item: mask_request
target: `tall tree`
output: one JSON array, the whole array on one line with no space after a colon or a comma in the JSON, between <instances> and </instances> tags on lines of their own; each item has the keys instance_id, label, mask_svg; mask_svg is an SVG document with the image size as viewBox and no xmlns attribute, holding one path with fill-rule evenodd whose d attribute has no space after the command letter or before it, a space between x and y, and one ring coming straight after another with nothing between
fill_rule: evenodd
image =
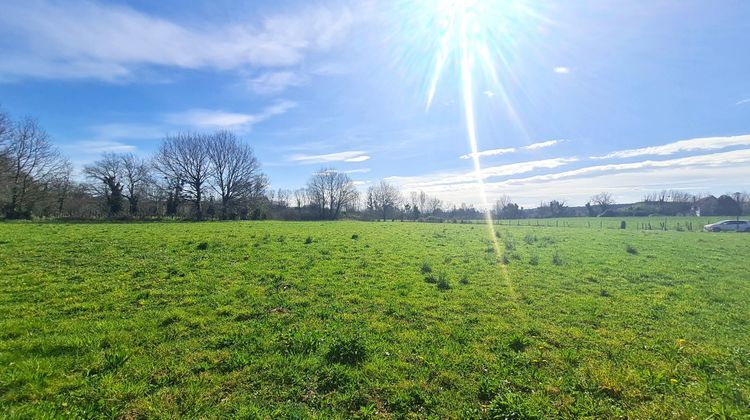
<instances>
[{"instance_id":1,"label":"tall tree","mask_svg":"<svg viewBox=\"0 0 750 420\"><path fill-rule=\"evenodd\" d=\"M112 153L104 153L101 159L85 167L83 171L86 176L95 181L91 185L96 194L105 198L107 212L109 216L115 216L121 213L123 209L123 193L122 172L123 162L120 155Z\"/></svg>"},{"instance_id":2,"label":"tall tree","mask_svg":"<svg viewBox=\"0 0 750 420\"><path fill-rule=\"evenodd\" d=\"M223 130L210 135L208 142L208 155L212 166L211 171L212 187L221 198L222 210L222 218L226 219L230 208L236 200L259 194L256 188L265 189L265 182L260 182L263 175L260 169L260 164L254 154L251 147L239 141L235 134L229 131Z\"/></svg>"},{"instance_id":3,"label":"tall tree","mask_svg":"<svg viewBox=\"0 0 750 420\"><path fill-rule=\"evenodd\" d=\"M367 193L367 201L368 205L371 209L382 213L384 222L387 218L387 213L389 209L395 209L401 200L401 194L397 187L382 180L379 184L369 187Z\"/></svg>"},{"instance_id":4,"label":"tall tree","mask_svg":"<svg viewBox=\"0 0 750 420\"><path fill-rule=\"evenodd\" d=\"M185 184L182 193L193 202L194 217L199 220L203 217L202 205L211 171L211 164L207 136L196 133L180 133L165 138L154 159L156 170L164 176L170 186Z\"/></svg>"},{"instance_id":5,"label":"tall tree","mask_svg":"<svg viewBox=\"0 0 750 420\"><path fill-rule=\"evenodd\" d=\"M0 158L4 157L5 151L5 143L9 140L10 134L12 130L12 122L8 114L0 107Z\"/></svg>"},{"instance_id":6,"label":"tall tree","mask_svg":"<svg viewBox=\"0 0 750 420\"><path fill-rule=\"evenodd\" d=\"M47 133L39 125L36 120L27 117L13 125L8 136L7 145L3 150L7 183L7 202L5 206L5 213L7 218L31 217L33 206L47 190L48 183L64 170L67 160L62 157L57 149L53 145Z\"/></svg>"},{"instance_id":7,"label":"tall tree","mask_svg":"<svg viewBox=\"0 0 750 420\"><path fill-rule=\"evenodd\" d=\"M607 192L601 192L591 197L590 201L596 205L598 205L600 209L600 214L604 214L611 206L615 204L614 198L611 193Z\"/></svg>"},{"instance_id":8,"label":"tall tree","mask_svg":"<svg viewBox=\"0 0 750 420\"><path fill-rule=\"evenodd\" d=\"M121 194L128 200L129 208L129 214L132 216L137 215L139 211L139 205L142 197L146 194L146 189L151 182L151 165L144 159L136 156L132 153L127 153L119 156L121 163L123 189Z\"/></svg>"},{"instance_id":9,"label":"tall tree","mask_svg":"<svg viewBox=\"0 0 750 420\"><path fill-rule=\"evenodd\" d=\"M337 219L342 209L354 205L356 202L358 194L353 182L349 176L334 169L330 168L325 168L320 171L313 174L307 184L308 196L310 200L319 210L321 218L328 219Z\"/></svg>"}]
</instances>

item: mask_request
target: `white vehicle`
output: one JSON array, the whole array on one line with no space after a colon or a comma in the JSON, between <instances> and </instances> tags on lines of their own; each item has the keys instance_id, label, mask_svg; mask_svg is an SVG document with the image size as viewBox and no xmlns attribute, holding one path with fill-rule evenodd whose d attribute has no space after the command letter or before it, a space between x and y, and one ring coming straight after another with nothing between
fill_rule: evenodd
<instances>
[{"instance_id":1,"label":"white vehicle","mask_svg":"<svg viewBox=\"0 0 750 420\"><path fill-rule=\"evenodd\" d=\"M704 228L707 231L712 232L729 231L750 232L750 221L744 220L724 220L716 223L705 225Z\"/></svg>"}]
</instances>

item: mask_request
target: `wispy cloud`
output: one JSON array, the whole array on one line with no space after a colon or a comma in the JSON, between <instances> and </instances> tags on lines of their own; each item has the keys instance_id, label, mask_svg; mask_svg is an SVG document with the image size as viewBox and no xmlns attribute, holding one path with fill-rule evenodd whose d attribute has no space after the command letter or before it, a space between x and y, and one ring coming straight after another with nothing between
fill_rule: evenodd
<instances>
[{"instance_id":1,"label":"wispy cloud","mask_svg":"<svg viewBox=\"0 0 750 420\"><path fill-rule=\"evenodd\" d=\"M304 85L306 82L306 78L298 73L291 71L278 71L274 72L268 72L260 75L249 80L248 85L255 93L262 94L275 94L283 91L290 87L298 87Z\"/></svg>"},{"instance_id":2,"label":"wispy cloud","mask_svg":"<svg viewBox=\"0 0 750 420\"><path fill-rule=\"evenodd\" d=\"M347 8L331 8L320 6L303 7L294 13L269 16L254 24L216 24L208 22L201 26L189 26L176 21L142 12L127 6L78 0L62 2L46 0L30 0L22 2L5 2L0 17L0 39L12 39L13 43L6 43L0 63L0 78L94 78L106 80L118 80L127 79L144 66L167 66L190 69L232 69L244 66L265 67L289 66L299 64L307 53L331 48L343 39L352 25L354 14Z\"/></svg>"},{"instance_id":3,"label":"wispy cloud","mask_svg":"<svg viewBox=\"0 0 750 420\"><path fill-rule=\"evenodd\" d=\"M669 155L684 152L703 150L716 150L734 146L746 146L750 145L750 135L741 135L739 136L715 137L698 138L679 141L663 145L617 151L601 156L592 156L591 159L601 159L628 158L640 156L655 155Z\"/></svg>"},{"instance_id":4,"label":"wispy cloud","mask_svg":"<svg viewBox=\"0 0 750 420\"><path fill-rule=\"evenodd\" d=\"M570 72L570 68L563 66L557 66L559 67L554 67L553 70L555 73L562 74L569 74Z\"/></svg>"},{"instance_id":5,"label":"wispy cloud","mask_svg":"<svg viewBox=\"0 0 750 420\"><path fill-rule=\"evenodd\" d=\"M460 156L461 159L471 159L475 155L479 157L497 156L500 155L513 153L518 150L515 148L499 148L495 149L491 149L483 151L478 152L475 154L471 153Z\"/></svg>"},{"instance_id":6,"label":"wispy cloud","mask_svg":"<svg viewBox=\"0 0 750 420\"><path fill-rule=\"evenodd\" d=\"M260 113L245 113L229 112L221 110L195 109L166 115L166 121L170 124L180 126L185 126L198 129L232 129L241 132L249 131L253 126L274 116L282 115L296 106L296 103L289 101L282 101L265 108Z\"/></svg>"},{"instance_id":7,"label":"wispy cloud","mask_svg":"<svg viewBox=\"0 0 750 420\"><path fill-rule=\"evenodd\" d=\"M348 162L350 163L361 162L369 160L370 158L365 151L345 151L341 152L326 154L311 155L301 154L295 155L288 157L288 161L295 162L306 164L316 164L338 162Z\"/></svg>"},{"instance_id":8,"label":"wispy cloud","mask_svg":"<svg viewBox=\"0 0 750 420\"><path fill-rule=\"evenodd\" d=\"M495 156L513 153L517 152L521 150L536 150L553 146L560 143L564 142L566 140L550 140L548 141L540 142L532 144L518 148L501 148L493 149L477 152L475 156L482 157ZM470 159L475 155L470 153L460 156L461 159Z\"/></svg>"},{"instance_id":9,"label":"wispy cloud","mask_svg":"<svg viewBox=\"0 0 750 420\"><path fill-rule=\"evenodd\" d=\"M108 152L119 153L135 152L137 148L133 145L115 141L82 140L68 145L63 146L63 148L69 151L79 153L83 150L87 154L99 154Z\"/></svg>"},{"instance_id":10,"label":"wispy cloud","mask_svg":"<svg viewBox=\"0 0 750 420\"><path fill-rule=\"evenodd\" d=\"M425 175L408 177L393 176L386 179L397 184L406 189L416 189L446 185L452 185L466 183L475 183L477 178L475 172L442 172ZM569 158L557 158L516 163L482 168L480 176L483 180L495 177L502 177L516 175L531 172L538 169L547 169L560 167L579 160L573 156Z\"/></svg>"},{"instance_id":11,"label":"wispy cloud","mask_svg":"<svg viewBox=\"0 0 750 420\"><path fill-rule=\"evenodd\" d=\"M491 197L507 194L522 205L536 205L541 201L553 199L565 199L574 204L583 204L594 193L604 190L613 192L619 200L637 201L646 192L670 188L682 188L693 191L716 191L717 186L729 188L742 186L742 180L750 178L750 149L739 150L664 160L649 160L628 163L597 165L560 172L484 183L485 190ZM405 178L391 177L391 181L398 184L407 191L414 190L423 190L452 203L467 202L479 203L477 183L470 179L455 179L450 182L421 183L415 182L398 182Z\"/></svg>"},{"instance_id":12,"label":"wispy cloud","mask_svg":"<svg viewBox=\"0 0 750 420\"><path fill-rule=\"evenodd\" d=\"M531 150L535 150L550 147L563 142L566 140L550 140L548 141L547 141L536 143L526 146L522 147L522 149Z\"/></svg>"},{"instance_id":13,"label":"wispy cloud","mask_svg":"<svg viewBox=\"0 0 750 420\"><path fill-rule=\"evenodd\" d=\"M750 98L745 98L747 99L743 99L735 103L737 104L734 105L742 105L750 103Z\"/></svg>"}]
</instances>

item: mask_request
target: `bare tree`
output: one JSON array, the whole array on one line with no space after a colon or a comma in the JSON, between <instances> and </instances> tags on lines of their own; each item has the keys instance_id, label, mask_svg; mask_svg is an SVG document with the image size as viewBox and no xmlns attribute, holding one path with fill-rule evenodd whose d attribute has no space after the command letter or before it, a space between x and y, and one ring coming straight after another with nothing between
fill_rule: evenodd
<instances>
[{"instance_id":1,"label":"bare tree","mask_svg":"<svg viewBox=\"0 0 750 420\"><path fill-rule=\"evenodd\" d=\"M382 212L383 220L387 220L387 213L389 209L395 209L401 200L401 195L399 189L383 180L379 184L368 187L367 198L368 207L376 211Z\"/></svg>"},{"instance_id":2,"label":"bare tree","mask_svg":"<svg viewBox=\"0 0 750 420\"><path fill-rule=\"evenodd\" d=\"M508 205L512 203L512 202L511 198L507 195L504 194L497 199L494 206L493 213L494 213L496 217L500 218L503 211Z\"/></svg>"},{"instance_id":3,"label":"bare tree","mask_svg":"<svg viewBox=\"0 0 750 420\"><path fill-rule=\"evenodd\" d=\"M167 136L163 142L155 157L155 169L162 174L170 185L179 185L184 183L184 189L180 192L193 201L195 217L200 220L203 216L202 202L206 193L206 188L211 172L211 160L209 156L209 150L207 136L195 133L182 133L172 136Z\"/></svg>"},{"instance_id":4,"label":"bare tree","mask_svg":"<svg viewBox=\"0 0 750 420\"><path fill-rule=\"evenodd\" d=\"M286 189L283 189L279 188L276 195L278 206L282 208L287 208L289 205L289 199L291 195L291 191Z\"/></svg>"},{"instance_id":5,"label":"bare tree","mask_svg":"<svg viewBox=\"0 0 750 420\"><path fill-rule=\"evenodd\" d=\"M260 164L254 154L251 147L241 142L232 131L222 130L215 133L209 137L208 154L212 167L211 173L212 187L221 198L222 210L222 218L226 219L229 211L235 201L258 194L257 187L262 194L266 188L266 182L258 182L263 175L260 170Z\"/></svg>"},{"instance_id":6,"label":"bare tree","mask_svg":"<svg viewBox=\"0 0 750 420\"><path fill-rule=\"evenodd\" d=\"M318 207L321 218L330 219L332 220L338 218L340 211L344 208L354 205L356 202L358 194L353 182L349 176L334 169L330 168L325 168L313 174L307 184L308 197L313 204Z\"/></svg>"},{"instance_id":7,"label":"bare tree","mask_svg":"<svg viewBox=\"0 0 750 420\"><path fill-rule=\"evenodd\" d=\"M128 200L129 206L129 214L132 216L138 214L141 198L146 194L146 190L151 181L151 165L145 159L137 157L132 153L120 155L122 167L123 196Z\"/></svg>"},{"instance_id":8,"label":"bare tree","mask_svg":"<svg viewBox=\"0 0 750 420\"><path fill-rule=\"evenodd\" d=\"M123 163L121 156L113 153L104 153L101 159L85 167L83 171L86 176L95 181L91 186L97 195L105 198L108 214L110 216L118 215L123 209L123 185L121 180Z\"/></svg>"},{"instance_id":9,"label":"bare tree","mask_svg":"<svg viewBox=\"0 0 750 420\"><path fill-rule=\"evenodd\" d=\"M426 199L425 205L426 211L429 214L433 214L442 209L443 202L438 198L436 197L430 197L425 195ZM420 198L421 200L421 195Z\"/></svg>"},{"instance_id":10,"label":"bare tree","mask_svg":"<svg viewBox=\"0 0 750 420\"><path fill-rule=\"evenodd\" d=\"M7 146L4 150L7 182L7 203L5 207L6 218L31 217L32 209L37 200L46 192L48 183L64 169L67 162L53 145L47 133L38 124L36 120L27 117L13 125L7 140Z\"/></svg>"},{"instance_id":11,"label":"bare tree","mask_svg":"<svg viewBox=\"0 0 750 420\"><path fill-rule=\"evenodd\" d=\"M600 207L600 214L605 213L615 202L611 193L607 192L601 192L591 197L591 202Z\"/></svg>"},{"instance_id":12,"label":"bare tree","mask_svg":"<svg viewBox=\"0 0 750 420\"><path fill-rule=\"evenodd\" d=\"M12 122L8 114L0 108L0 157L6 154L4 149L5 145L9 140L12 129Z\"/></svg>"},{"instance_id":13,"label":"bare tree","mask_svg":"<svg viewBox=\"0 0 750 420\"><path fill-rule=\"evenodd\" d=\"M294 203L297 209L299 210L306 205L307 205L308 199L307 194L307 190L303 188L299 189L297 189L293 192L294 198Z\"/></svg>"}]
</instances>

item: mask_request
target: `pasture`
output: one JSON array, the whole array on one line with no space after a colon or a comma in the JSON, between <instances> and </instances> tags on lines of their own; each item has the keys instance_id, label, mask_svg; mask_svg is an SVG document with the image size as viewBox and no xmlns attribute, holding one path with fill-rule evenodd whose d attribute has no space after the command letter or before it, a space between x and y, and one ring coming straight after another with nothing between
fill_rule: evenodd
<instances>
[{"instance_id":1,"label":"pasture","mask_svg":"<svg viewBox=\"0 0 750 420\"><path fill-rule=\"evenodd\" d=\"M286 418L394 417L478 418L609 417L652 418L750 416L750 234L549 226L496 226L496 248L485 225L460 224L327 222L219 222L215 223L136 223L128 224L2 223L0 232L0 417L205 417Z\"/></svg>"}]
</instances>

